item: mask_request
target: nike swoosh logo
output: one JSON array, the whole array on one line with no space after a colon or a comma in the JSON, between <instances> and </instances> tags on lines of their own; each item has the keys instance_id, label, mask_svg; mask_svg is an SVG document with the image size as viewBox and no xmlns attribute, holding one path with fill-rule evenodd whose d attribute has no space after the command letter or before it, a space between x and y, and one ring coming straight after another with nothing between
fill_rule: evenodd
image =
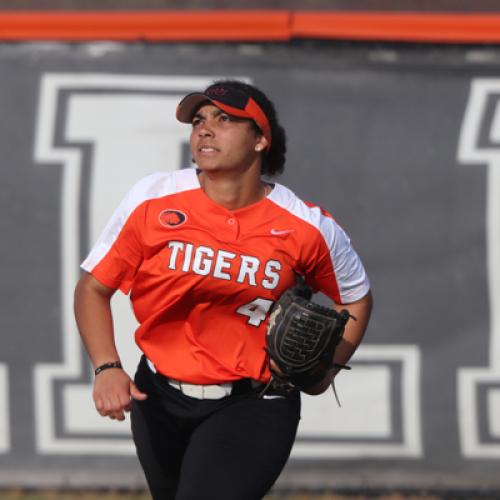
<instances>
[{"instance_id":1,"label":"nike swoosh logo","mask_svg":"<svg viewBox=\"0 0 500 500\"><path fill-rule=\"evenodd\" d=\"M295 231L293 229L289 230L283 230L271 229L271 231L270 231L272 235L284 235L289 234Z\"/></svg>"}]
</instances>

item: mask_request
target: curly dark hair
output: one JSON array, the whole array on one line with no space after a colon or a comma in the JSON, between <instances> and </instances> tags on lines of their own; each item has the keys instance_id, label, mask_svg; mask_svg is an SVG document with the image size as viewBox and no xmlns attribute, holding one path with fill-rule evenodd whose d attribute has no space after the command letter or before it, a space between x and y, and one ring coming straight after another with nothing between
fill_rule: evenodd
<instances>
[{"instance_id":1,"label":"curly dark hair","mask_svg":"<svg viewBox=\"0 0 500 500\"><path fill-rule=\"evenodd\" d=\"M262 174L270 176L278 175L284 171L286 156L286 134L284 129L279 123L275 107L268 97L259 89L254 86L238 80L218 80L206 88L205 93L211 86L222 85L241 92L250 97L257 103L265 114L270 124L272 141L271 142L271 147L266 150L263 154L262 169ZM257 133L263 133L255 122L253 122Z\"/></svg>"}]
</instances>

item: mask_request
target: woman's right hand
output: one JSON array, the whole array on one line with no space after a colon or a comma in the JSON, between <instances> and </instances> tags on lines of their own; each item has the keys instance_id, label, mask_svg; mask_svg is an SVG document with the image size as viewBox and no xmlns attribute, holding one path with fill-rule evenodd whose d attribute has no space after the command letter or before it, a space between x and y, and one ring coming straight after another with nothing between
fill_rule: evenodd
<instances>
[{"instance_id":1,"label":"woman's right hand","mask_svg":"<svg viewBox=\"0 0 500 500\"><path fill-rule=\"evenodd\" d=\"M116 290L101 283L89 273L83 273L75 289L75 316L80 334L93 365L100 366L107 360L115 360L119 358L114 339L113 322L110 301ZM122 421L125 417L124 412L130 411L131 399L143 400L148 397L138 389L127 373L120 368L111 368L99 372L95 378L93 396L95 406L100 415Z\"/></svg>"},{"instance_id":2,"label":"woman's right hand","mask_svg":"<svg viewBox=\"0 0 500 500\"><path fill-rule=\"evenodd\" d=\"M131 399L145 400L148 395L140 391L132 380L123 369L118 368L114 368L103 371L96 375L94 384L93 397L96 409L101 416L122 421L125 419L125 412L129 412L131 407Z\"/></svg>"}]
</instances>

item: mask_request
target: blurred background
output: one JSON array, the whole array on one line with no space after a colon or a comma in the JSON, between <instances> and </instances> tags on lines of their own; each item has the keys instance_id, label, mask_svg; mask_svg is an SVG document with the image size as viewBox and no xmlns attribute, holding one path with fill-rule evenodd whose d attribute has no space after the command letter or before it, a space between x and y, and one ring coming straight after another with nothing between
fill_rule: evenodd
<instances>
[{"instance_id":1,"label":"blurred background","mask_svg":"<svg viewBox=\"0 0 500 500\"><path fill-rule=\"evenodd\" d=\"M343 406L338 408L332 393L304 398L302 420L290 462L273 490L274 498L309 498L341 493L357 498L422 494L460 498L500 498L500 53L500 2L496 0L396 0L266 1L74 0L70 1L2 0L0 10L0 498L33 497L31 491L97 491L115 490L140 496L146 485L134 453L128 425L99 418L91 401L92 371L79 340L72 314L72 296L81 262L122 196L137 179L151 172L191 167L187 141L189 128L175 121L175 108L181 97L221 77L242 78L263 89L274 101L288 137L287 167L279 181L330 212L347 231L365 264L373 286L376 307L365 340L352 362L353 370L339 374L337 388ZM139 355L132 340L135 325L126 296L114 299L119 348L127 370L132 374Z\"/></svg>"}]
</instances>

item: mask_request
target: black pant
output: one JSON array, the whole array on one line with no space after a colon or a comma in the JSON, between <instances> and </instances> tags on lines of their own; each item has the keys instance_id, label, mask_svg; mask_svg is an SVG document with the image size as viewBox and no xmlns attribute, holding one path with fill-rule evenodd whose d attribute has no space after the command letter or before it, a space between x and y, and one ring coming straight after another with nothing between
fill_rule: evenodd
<instances>
[{"instance_id":1,"label":"black pant","mask_svg":"<svg viewBox=\"0 0 500 500\"><path fill-rule=\"evenodd\" d=\"M154 500L259 500L270 490L286 463L294 441L300 415L300 394L295 392L285 397L259 398L257 391L250 391L246 394L234 395L218 400L200 400L189 397L169 385L165 378L152 372L142 359L136 375L136 383L140 390L148 394L146 401L133 401L131 416L133 436L139 458Z\"/></svg>"}]
</instances>

